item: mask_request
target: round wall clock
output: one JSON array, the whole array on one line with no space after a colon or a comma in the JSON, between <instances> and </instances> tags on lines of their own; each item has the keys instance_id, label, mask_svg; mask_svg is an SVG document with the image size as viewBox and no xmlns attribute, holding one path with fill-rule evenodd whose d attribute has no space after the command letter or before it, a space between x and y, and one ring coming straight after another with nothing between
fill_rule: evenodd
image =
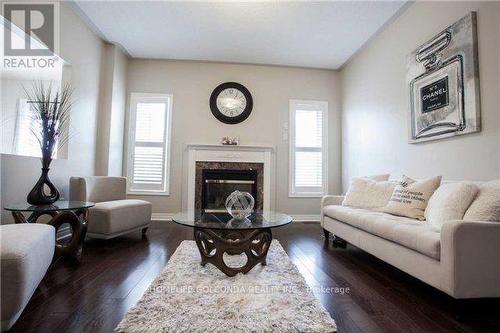
<instances>
[{"instance_id":1,"label":"round wall clock","mask_svg":"<svg viewBox=\"0 0 500 333\"><path fill-rule=\"evenodd\" d=\"M218 120L227 124L236 124L242 122L248 118L252 111L253 105L252 97L248 89L239 83L233 82L227 82L221 84L215 88L210 97L210 107L213 114Z\"/></svg>"}]
</instances>

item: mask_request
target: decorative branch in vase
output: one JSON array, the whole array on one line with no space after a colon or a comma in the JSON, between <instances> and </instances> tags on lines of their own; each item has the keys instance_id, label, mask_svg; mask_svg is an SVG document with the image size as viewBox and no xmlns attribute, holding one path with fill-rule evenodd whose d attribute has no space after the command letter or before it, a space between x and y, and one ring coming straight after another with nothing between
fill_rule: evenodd
<instances>
[{"instance_id":1,"label":"decorative branch in vase","mask_svg":"<svg viewBox=\"0 0 500 333\"><path fill-rule=\"evenodd\" d=\"M58 200L60 195L56 187L53 185L48 176L51 162L55 155L56 150L68 142L68 125L70 109L72 104L70 98L71 98L72 90L69 85L65 85L61 90L54 90L51 82L47 84L41 81L35 81L29 89L23 88L27 97L30 108L31 131L39 143L41 151L42 174L38 181L28 195L27 198L28 203L35 205L51 204Z\"/></svg>"}]
</instances>

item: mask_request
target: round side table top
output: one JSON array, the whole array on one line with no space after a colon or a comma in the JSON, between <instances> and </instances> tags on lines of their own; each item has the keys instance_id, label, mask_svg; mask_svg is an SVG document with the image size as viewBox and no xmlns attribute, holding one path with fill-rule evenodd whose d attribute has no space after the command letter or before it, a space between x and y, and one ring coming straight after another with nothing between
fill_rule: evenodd
<instances>
[{"instance_id":1,"label":"round side table top","mask_svg":"<svg viewBox=\"0 0 500 333\"><path fill-rule=\"evenodd\" d=\"M80 201L56 201L55 203L47 205L32 205L28 203L24 203L10 204L5 206L4 209L8 211L27 212L43 212L62 211L69 210L86 209L94 206L96 204L92 202Z\"/></svg>"}]
</instances>

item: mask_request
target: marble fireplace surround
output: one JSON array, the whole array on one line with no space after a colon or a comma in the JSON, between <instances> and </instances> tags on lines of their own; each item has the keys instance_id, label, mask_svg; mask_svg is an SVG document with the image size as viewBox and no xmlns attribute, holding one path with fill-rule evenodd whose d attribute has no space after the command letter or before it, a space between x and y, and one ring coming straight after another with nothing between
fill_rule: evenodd
<instances>
[{"instance_id":1,"label":"marble fireplace surround","mask_svg":"<svg viewBox=\"0 0 500 333\"><path fill-rule=\"evenodd\" d=\"M249 169L257 167L262 169L261 175L258 174L258 193L262 188L262 209L267 210L273 209L271 202L272 192L271 179L274 150L273 146L249 145L227 146L216 144L186 144L187 156L187 191L182 191L186 194L187 210L194 210L196 206L197 168L200 169L200 166L223 166L228 169L233 169L230 163L234 163L234 169Z\"/></svg>"}]
</instances>

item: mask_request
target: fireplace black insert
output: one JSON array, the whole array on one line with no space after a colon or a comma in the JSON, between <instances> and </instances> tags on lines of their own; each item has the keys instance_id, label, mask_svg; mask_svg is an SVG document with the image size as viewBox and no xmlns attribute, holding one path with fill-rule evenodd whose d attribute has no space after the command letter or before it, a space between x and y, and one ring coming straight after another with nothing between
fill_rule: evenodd
<instances>
[{"instance_id":1,"label":"fireplace black insert","mask_svg":"<svg viewBox=\"0 0 500 333\"><path fill-rule=\"evenodd\" d=\"M225 205L226 198L235 190L249 192L257 202L257 170L238 170L216 169L205 169L202 173L202 209L209 213L221 213L226 212Z\"/></svg>"}]
</instances>

